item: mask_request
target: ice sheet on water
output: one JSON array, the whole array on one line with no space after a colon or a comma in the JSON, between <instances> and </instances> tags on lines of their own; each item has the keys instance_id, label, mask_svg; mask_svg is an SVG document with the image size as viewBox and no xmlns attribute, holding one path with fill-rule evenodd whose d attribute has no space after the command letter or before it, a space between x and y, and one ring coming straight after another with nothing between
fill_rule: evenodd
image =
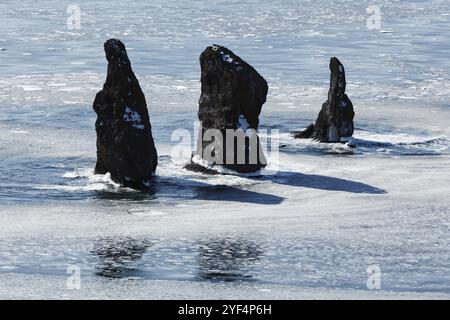
<instances>
[{"instance_id":1,"label":"ice sheet on water","mask_svg":"<svg viewBox=\"0 0 450 320\"><path fill-rule=\"evenodd\" d=\"M220 236L161 238L138 236L123 236L118 235L83 238L72 237L63 242L48 236L38 239L4 238L0 239L1 248L15 248L14 252L0 250L0 275L13 271L18 274L34 274L56 276L65 275L68 266L73 265L80 267L85 277L121 279L125 281L134 280L180 280L194 282L212 282L216 281L264 283L268 288L277 285L291 285L299 287L320 288L335 287L351 289L366 289L366 273L361 271L361 266L377 263L384 266L383 289L397 292L412 291L449 293L445 280L449 267L441 264L443 253L438 254L438 248L432 250L428 256L410 257L401 245L382 245L375 247L363 242L330 241L311 238L288 239L282 238L267 240L252 236L248 237ZM432 264L441 266L432 275L428 271L427 265ZM422 245L416 244L414 249L420 249Z\"/></svg>"},{"instance_id":2,"label":"ice sheet on water","mask_svg":"<svg viewBox=\"0 0 450 320\"><path fill-rule=\"evenodd\" d=\"M91 72L81 72L79 73L21 76L6 76L0 75L0 104L22 108L26 105L38 105L49 109L60 108L63 104L72 107L84 108L91 105L96 93L102 88L105 75L101 73ZM450 98L450 79L432 79L404 84L396 82L390 84L385 81L373 82L358 82L350 77L347 92L356 105L356 111L360 107L386 108L386 105L393 105L399 108L406 104L410 104L416 107L424 107L428 110L445 106ZM200 82L196 79L181 79L176 76L139 75L140 83L145 94L151 98L149 108L151 112L170 112L191 111L195 112L198 107L197 102L200 91ZM267 102L263 110L269 107L271 111L293 111L302 112L313 108L318 109L326 98L328 87L327 81L304 83L299 82L295 84L284 83L268 78L271 83ZM426 106L422 105L426 100Z\"/></svg>"},{"instance_id":3,"label":"ice sheet on water","mask_svg":"<svg viewBox=\"0 0 450 320\"><path fill-rule=\"evenodd\" d=\"M450 150L450 140L445 136L435 136L417 135L402 133L380 133L357 129L348 143L322 143L308 139L294 139L291 134L286 133L281 135L279 140L281 147L281 151L292 152L300 152L316 154L334 154L367 156L370 155L388 155L392 156L403 155L417 156L430 155L448 155Z\"/></svg>"},{"instance_id":4,"label":"ice sheet on water","mask_svg":"<svg viewBox=\"0 0 450 320\"><path fill-rule=\"evenodd\" d=\"M450 18L446 1L416 2L385 2L388 9L383 10L382 30L370 30L367 26L367 7L374 4L368 0L353 3L346 1L304 1L300 7L296 1L270 0L235 3L216 1L205 3L195 1L181 11L178 1L153 1L149 3L132 3L128 0L110 6L103 1L95 0L79 6L83 13L81 29L72 31L63 23L68 19L64 8L56 8L51 0L40 1L39 5L30 0L26 0L23 7L10 6L10 1L1 2L0 9L7 17L0 44L5 51L0 51L0 80L13 81L8 77L27 74L35 76L57 74L64 75L91 72L104 76L105 70L104 53L100 44L108 38L115 37L123 39L127 44L131 60L140 77L162 75L181 80L198 80L198 56L202 49L216 41L236 50L270 81L271 92L276 87L283 88L287 85L326 85L329 77L328 63L331 56L337 56L342 59L348 74L349 91L352 83L360 86L360 90L351 90L354 95L381 102L428 97L427 104L437 99L442 103L449 97L448 31L446 27ZM100 82L93 87L98 90L102 87ZM173 85L173 81L167 81L165 87ZM30 52L33 56L22 56Z\"/></svg>"}]
</instances>

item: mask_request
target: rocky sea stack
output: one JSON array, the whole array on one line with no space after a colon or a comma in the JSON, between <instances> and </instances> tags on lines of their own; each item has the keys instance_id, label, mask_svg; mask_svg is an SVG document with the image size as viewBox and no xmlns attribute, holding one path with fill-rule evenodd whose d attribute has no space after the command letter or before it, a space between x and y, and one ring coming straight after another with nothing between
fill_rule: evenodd
<instances>
[{"instance_id":1,"label":"rocky sea stack","mask_svg":"<svg viewBox=\"0 0 450 320\"><path fill-rule=\"evenodd\" d=\"M354 130L353 120L355 115L352 102L345 93L346 85L345 70L343 65L337 58L333 57L330 62L331 78L327 101L323 105L315 124L311 124L306 130L293 133L295 138L312 138L321 142L347 142L353 134Z\"/></svg>"},{"instance_id":2,"label":"rocky sea stack","mask_svg":"<svg viewBox=\"0 0 450 320\"><path fill-rule=\"evenodd\" d=\"M108 63L107 78L102 90L97 93L93 106L98 117L95 125L97 134L97 160L95 172L99 174L110 173L113 180L123 186L141 190L149 187L157 166L157 153L152 136L151 127L145 96L133 71L124 45L120 40L110 39L104 45L106 56Z\"/></svg>"},{"instance_id":3,"label":"rocky sea stack","mask_svg":"<svg viewBox=\"0 0 450 320\"><path fill-rule=\"evenodd\" d=\"M201 74L201 95L199 101L198 117L201 123L197 148L192 157L192 163L186 167L192 170L211 174L217 172L218 168L231 170L238 173L258 173L267 163L256 131L259 125L259 116L268 92L268 86L266 80L251 66L227 48L218 45L214 45L207 48L200 56Z\"/></svg>"}]
</instances>

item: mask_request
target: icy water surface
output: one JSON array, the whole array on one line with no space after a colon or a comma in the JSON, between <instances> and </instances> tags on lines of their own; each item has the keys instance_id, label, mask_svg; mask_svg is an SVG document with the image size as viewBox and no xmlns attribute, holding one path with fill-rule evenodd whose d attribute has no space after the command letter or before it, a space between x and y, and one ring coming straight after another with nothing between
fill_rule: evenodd
<instances>
[{"instance_id":1,"label":"icy water surface","mask_svg":"<svg viewBox=\"0 0 450 320\"><path fill-rule=\"evenodd\" d=\"M389 258L384 256L387 248L367 246L354 248L351 243L339 243L306 239L298 243L287 241L278 242L240 238L216 237L196 240L183 238L177 240L163 239L148 239L125 237L97 238L94 243L86 242L86 239L72 239L64 244L50 239L43 239L39 245L26 245L14 239L2 240L1 245L19 249L8 254L1 252L0 272L66 276L68 266L77 266L81 268L84 277L98 277L127 280L161 280L231 282L255 282L265 285L295 285L303 287L318 287L366 289L366 273L360 266L378 263L389 266L385 268L384 287L388 290L435 292L449 292L446 284L448 268L443 261L430 259L422 260L415 260L405 254L401 247L394 248L389 254ZM432 271L422 263L434 264L438 268ZM420 288L413 288L412 283L420 284ZM12 261L18 261L12 266Z\"/></svg>"},{"instance_id":2,"label":"icy water surface","mask_svg":"<svg viewBox=\"0 0 450 320\"><path fill-rule=\"evenodd\" d=\"M190 130L193 150L195 114L191 113L157 114L152 117L154 137L160 146L158 173L151 192L144 194L119 187L106 176L92 174L95 163L95 131L90 124L79 124L79 129L59 128L58 121L48 135L63 133L63 140L59 137L50 145L33 135L33 131L5 130L4 134L8 138L4 140L5 155L0 160L0 191L3 203L44 203L58 201L89 201L101 203L116 199L135 201L148 201L152 203L169 203L174 204L197 199L238 200L233 197L233 188L237 186L255 185L265 181L283 179L283 170L278 167L279 173L273 177L249 178L213 176L209 177L187 171L182 167L186 162L176 162L171 157L171 148L177 145L178 140L171 141L171 133L180 128ZM449 155L449 141L447 136L416 130L405 133L395 128L391 133L386 130L380 132L368 125L365 129L357 129L350 146L345 144L322 144L309 140L293 139L289 132L301 127L294 127L294 123L308 123L303 121L288 119L288 115L276 115L270 114L262 118L261 128L269 133L282 154L336 157L346 156L350 159L373 157L392 158L403 156L421 156L444 157ZM71 117L71 122L83 121L83 115L74 114L70 115L65 114L60 117ZM21 124L21 120L28 120L27 116L14 120L14 125L33 128L32 124ZM369 193L377 189L366 186L364 190ZM275 136L271 130L275 128L281 132ZM266 202L277 201L266 195ZM63 141L76 136L78 141ZM242 195L243 198L250 196L251 192ZM277 123L266 127L265 123ZM60 149L64 154L60 155L56 152ZM29 154L22 153L26 148ZM274 169L271 164L267 169ZM35 148L39 150L33 155ZM4 121L10 123L9 118ZM268 136L262 135L264 139Z\"/></svg>"},{"instance_id":3,"label":"icy water surface","mask_svg":"<svg viewBox=\"0 0 450 320\"><path fill-rule=\"evenodd\" d=\"M338 56L346 66L352 98L384 104L388 102L415 102L424 99L430 104L444 101L449 95L449 67L448 56L450 37L447 27L450 13L448 0L418 1L377 1L381 11L381 29L369 29L366 24L370 15L366 10L374 2L345 0L337 1L282 0L268 1L191 1L187 3L176 1L129 2L80 1L81 19L79 29L69 29L66 24L68 3L64 1L20 1L4 0L0 5L0 17L3 27L0 37L0 103L8 106L16 100L21 107L25 102L43 105L90 104L92 95L101 84L105 68L102 44L107 38L117 37L125 41L137 75L150 77L142 86L150 89L154 108L168 110L178 107L195 107L195 101L184 99L199 78L198 56L207 45L218 43L229 47L248 61L270 82L272 102L285 109L306 107L318 90L323 90L329 76L328 63L331 56ZM173 93L168 100L167 92Z\"/></svg>"},{"instance_id":4,"label":"icy water surface","mask_svg":"<svg viewBox=\"0 0 450 320\"><path fill-rule=\"evenodd\" d=\"M396 292L427 292L450 293L449 204L447 200L449 159L450 44L450 1L378 1L382 16L380 29L367 29L369 1L177 1L79 1L82 22L78 30L66 26L68 1L18 1L3 0L0 4L0 274L65 276L68 266L80 266L84 279L167 280L208 283L224 282L321 288L366 289L367 266L380 265L383 271L383 289ZM225 45L253 65L267 80L271 89L261 117L261 129L279 130L280 135L272 137L280 151L279 157L271 157L270 169L278 170L277 174L253 178L230 176L208 177L188 172L171 158L173 130L186 129L193 135L200 91L198 57L207 45L214 43ZM146 194L118 187L106 176L94 176L95 142L93 99L104 83L106 67L102 44L110 37L118 37L125 43L136 74L147 97L160 162L152 190ZM338 56L347 70L347 93L356 107L356 129L352 146L293 139L288 132L302 129L314 121L327 94L329 77L329 57Z\"/></svg>"}]
</instances>

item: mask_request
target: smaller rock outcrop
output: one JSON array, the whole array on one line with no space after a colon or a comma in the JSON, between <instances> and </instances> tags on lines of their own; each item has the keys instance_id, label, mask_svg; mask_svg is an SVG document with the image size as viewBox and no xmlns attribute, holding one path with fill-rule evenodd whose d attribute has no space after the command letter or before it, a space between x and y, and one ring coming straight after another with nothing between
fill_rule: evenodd
<instances>
[{"instance_id":1,"label":"smaller rock outcrop","mask_svg":"<svg viewBox=\"0 0 450 320\"><path fill-rule=\"evenodd\" d=\"M354 130L353 120L355 115L352 102L345 93L346 85L345 70L343 65L337 58L333 57L330 62L331 79L330 80L330 87L327 100L323 105L315 124L311 124L306 130L292 133L295 138L312 138L321 142L347 142L353 134Z\"/></svg>"}]
</instances>

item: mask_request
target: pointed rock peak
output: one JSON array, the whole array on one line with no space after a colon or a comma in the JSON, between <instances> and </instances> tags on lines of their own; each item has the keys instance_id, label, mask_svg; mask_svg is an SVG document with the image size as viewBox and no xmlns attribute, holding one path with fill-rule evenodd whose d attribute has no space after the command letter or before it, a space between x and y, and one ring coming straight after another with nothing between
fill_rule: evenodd
<instances>
[{"instance_id":1,"label":"pointed rock peak","mask_svg":"<svg viewBox=\"0 0 450 320\"><path fill-rule=\"evenodd\" d=\"M335 57L333 57L330 61L330 65L329 65L331 73L330 88L335 94L341 94L345 93L346 85L345 73L345 69L342 63Z\"/></svg>"},{"instance_id":2,"label":"pointed rock peak","mask_svg":"<svg viewBox=\"0 0 450 320\"><path fill-rule=\"evenodd\" d=\"M336 57L331 58L329 67L331 72L330 81L330 86L328 94L328 98L323 105L315 124L310 125L305 131L292 132L295 138L312 138L321 142L345 142L353 135L354 129L353 119L355 114L352 103L345 93L346 86L345 69L343 65Z\"/></svg>"},{"instance_id":3,"label":"pointed rock peak","mask_svg":"<svg viewBox=\"0 0 450 320\"><path fill-rule=\"evenodd\" d=\"M334 57L332 57L330 61L330 70L332 74L337 74L335 75L343 74L345 77L345 70L343 65L339 60L338 58Z\"/></svg>"},{"instance_id":4,"label":"pointed rock peak","mask_svg":"<svg viewBox=\"0 0 450 320\"><path fill-rule=\"evenodd\" d=\"M104 46L106 57L108 61L108 62L113 63L115 62L124 64L129 66L130 64L130 60L129 60L125 46L120 40L116 39L109 39L109 40L105 42Z\"/></svg>"}]
</instances>

